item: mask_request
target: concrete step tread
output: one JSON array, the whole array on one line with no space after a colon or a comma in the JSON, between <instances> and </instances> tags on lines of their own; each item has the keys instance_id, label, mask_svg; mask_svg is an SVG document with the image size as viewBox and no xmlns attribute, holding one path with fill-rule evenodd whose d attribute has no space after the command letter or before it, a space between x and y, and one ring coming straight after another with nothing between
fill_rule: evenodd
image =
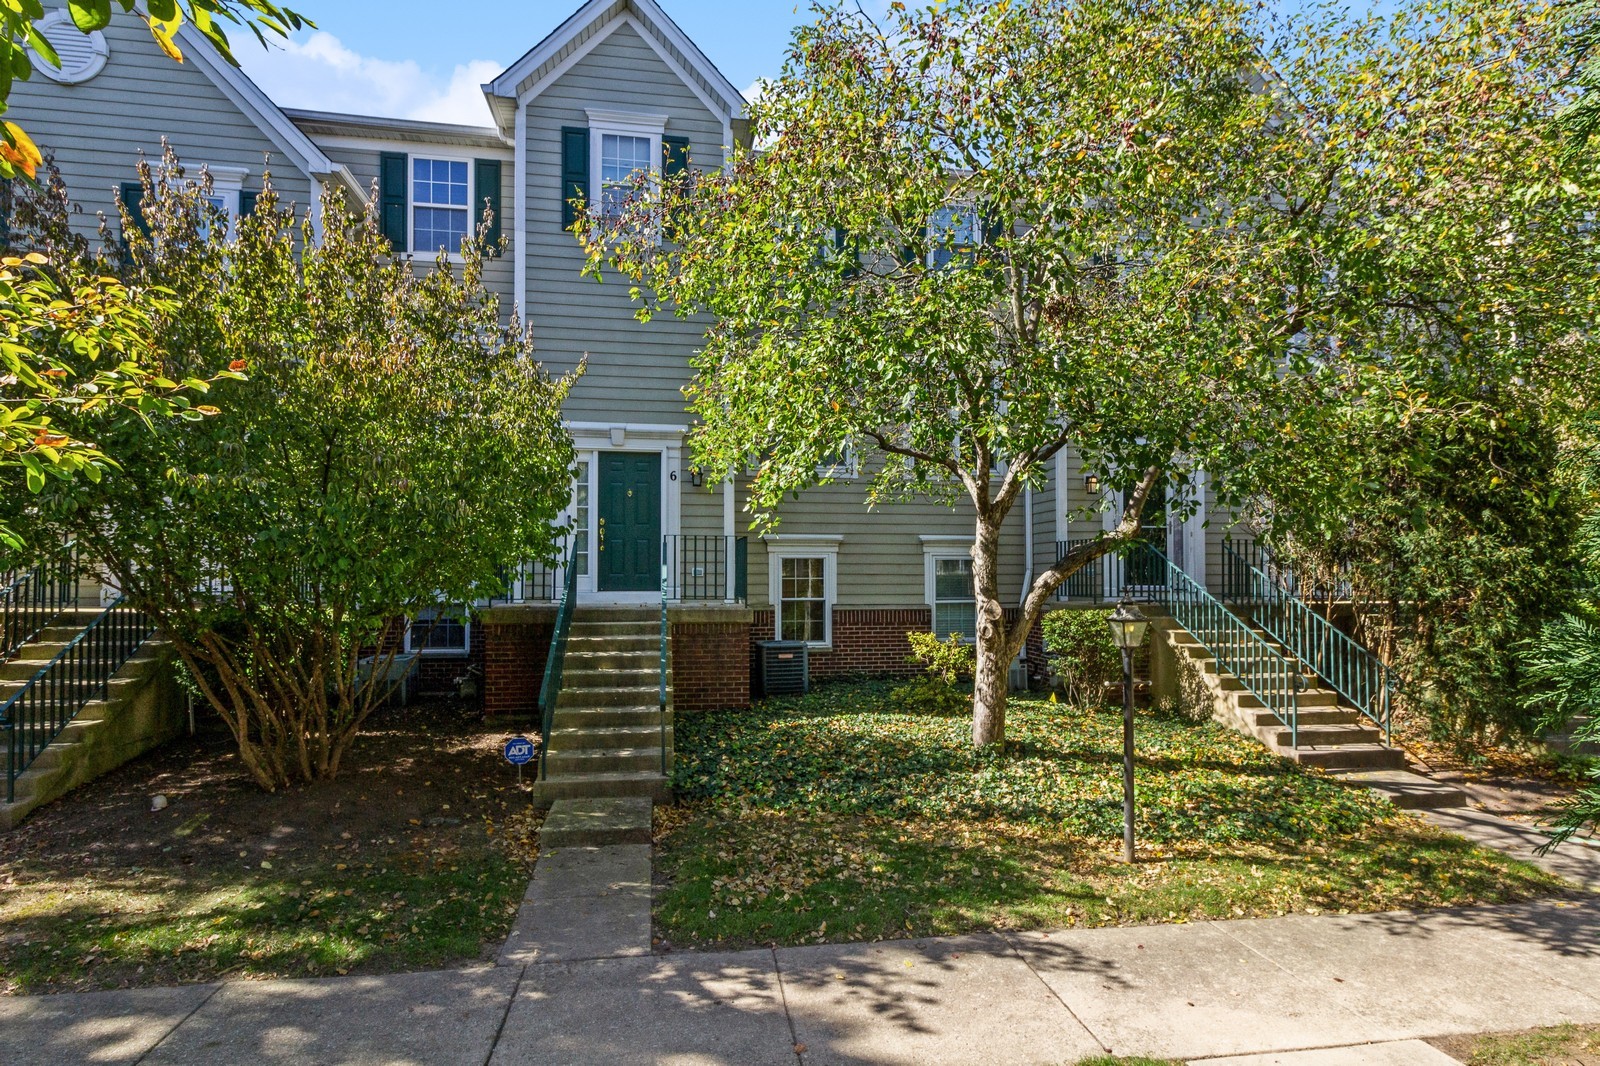
<instances>
[{"instance_id":1,"label":"concrete step tread","mask_svg":"<svg viewBox=\"0 0 1600 1066\"><path fill-rule=\"evenodd\" d=\"M1465 792L1457 787L1405 769L1386 769L1382 770L1366 770L1330 771L1330 775L1355 784L1363 785L1388 799L1397 807L1403 809L1435 809L1468 806L1468 798Z\"/></svg>"}]
</instances>

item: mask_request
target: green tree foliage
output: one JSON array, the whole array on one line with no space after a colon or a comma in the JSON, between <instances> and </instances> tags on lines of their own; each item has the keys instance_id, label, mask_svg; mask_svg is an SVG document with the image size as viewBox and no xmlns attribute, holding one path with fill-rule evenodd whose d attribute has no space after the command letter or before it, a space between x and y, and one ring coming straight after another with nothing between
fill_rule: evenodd
<instances>
[{"instance_id":1,"label":"green tree foliage","mask_svg":"<svg viewBox=\"0 0 1600 1066\"><path fill-rule=\"evenodd\" d=\"M159 169L142 168L147 236L127 222L130 283L167 290L170 302L153 316L159 372L175 380L220 362L249 372L214 389L226 415L195 424L160 422L143 431L116 425L101 438L123 466L118 477L54 483L36 501L42 537L74 537L111 572L131 604L147 610L173 641L200 690L233 731L246 769L268 790L337 773L342 755L388 686L362 683L362 658L383 678L402 639L406 619L438 605L466 605L500 591L502 570L520 560L554 556L554 520L567 499L574 450L559 418L569 379L552 380L532 358L528 335L481 284L482 236L464 245L464 264L419 270L392 255L372 216L355 217L335 194L323 198L319 241L265 188L253 213L233 223L202 199L206 181L185 181L170 154Z\"/></svg>"},{"instance_id":2,"label":"green tree foliage","mask_svg":"<svg viewBox=\"0 0 1600 1066\"><path fill-rule=\"evenodd\" d=\"M1544 727L1555 732L1565 732L1575 720L1583 724L1570 737L1576 742L1600 743L1600 432L1600 426L1590 421L1586 442L1571 455L1572 472L1581 489L1585 514L1578 533L1579 563L1574 567L1573 596L1570 609L1546 623L1539 637L1524 646L1532 692L1531 707L1542 714ZM1600 827L1600 766L1594 770L1594 784L1580 790L1558 824L1557 843L1588 827Z\"/></svg>"},{"instance_id":3,"label":"green tree foliage","mask_svg":"<svg viewBox=\"0 0 1600 1066\"><path fill-rule=\"evenodd\" d=\"M1576 98L1564 107L1559 117L1571 138L1574 156L1585 152L1595 138L1600 137L1600 0L1566 0L1562 28L1567 32L1566 43L1571 61L1570 81L1577 93Z\"/></svg>"},{"instance_id":4,"label":"green tree foliage","mask_svg":"<svg viewBox=\"0 0 1600 1066\"><path fill-rule=\"evenodd\" d=\"M167 378L148 357L158 342L154 316L171 311L170 296L160 289L125 285L87 257L87 243L67 226L65 191L53 167L47 167L45 181L0 193L12 224L12 245L22 253L0 259L0 485L16 498L43 490L48 480L69 478L80 472L95 481L116 465L96 441L94 429L120 419L144 425L157 418L199 419L215 409L195 401L216 379L238 375L213 368L181 380ZM0 513L0 547L24 552L23 530Z\"/></svg>"},{"instance_id":5,"label":"green tree foliage","mask_svg":"<svg viewBox=\"0 0 1600 1066\"><path fill-rule=\"evenodd\" d=\"M183 24L191 25L231 64L238 65L224 27L228 24L249 29L264 46L270 38L285 39L293 31L314 25L299 14L270 0L149 0L141 5L134 0L68 0L67 5L74 27L86 34L109 26L115 6L144 20L159 47L177 63L185 60L176 38ZM28 53L32 49L53 66L60 67L59 55L35 24L47 14L40 0L11 0L0 6L0 84L0 113L4 113L14 81L30 79L33 69ZM43 161L38 149L20 126L8 120L0 122L0 178L33 177Z\"/></svg>"},{"instance_id":6,"label":"green tree foliage","mask_svg":"<svg viewBox=\"0 0 1600 1066\"><path fill-rule=\"evenodd\" d=\"M1110 612L1102 610L1060 610L1045 614L1042 624L1044 643L1052 669L1061 680L1069 702L1080 707L1098 707L1106 702L1106 684L1120 680L1122 673L1121 653L1112 639L1108 619Z\"/></svg>"},{"instance_id":7,"label":"green tree foliage","mask_svg":"<svg viewBox=\"0 0 1600 1066\"><path fill-rule=\"evenodd\" d=\"M1573 323L1593 306L1592 239L1558 158L1548 7L1474 0L1424 0L1355 25L1328 11L1282 28L1256 24L1254 8L1177 0L963 0L926 9L895 4L884 27L848 5L818 7L814 24L797 30L785 69L750 110L757 151L737 153L725 173L688 175L577 225L597 275L610 266L634 283L644 319L663 309L713 317L688 395L704 424L695 437L699 463L718 476L754 465L750 499L757 523L773 523L783 497L814 482L819 461L846 445L872 452L870 503L924 495L971 505L978 630L973 739L981 746L1003 739L1006 668L1057 587L1084 564L1134 538L1147 495L1204 467L1223 500L1270 492L1315 526L1345 501L1334 411L1448 365L1491 386L1524 374L1583 373L1571 354ZM1011 621L1000 599L996 562L1000 531L1021 494L1068 447L1111 484L1131 484L1113 532L1037 574Z\"/></svg>"}]
</instances>

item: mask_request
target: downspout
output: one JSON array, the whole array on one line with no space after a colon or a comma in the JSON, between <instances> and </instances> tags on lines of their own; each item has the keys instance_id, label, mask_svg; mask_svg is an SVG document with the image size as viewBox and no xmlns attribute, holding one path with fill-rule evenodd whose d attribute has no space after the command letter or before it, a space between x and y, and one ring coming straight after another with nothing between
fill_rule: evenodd
<instances>
[{"instance_id":1,"label":"downspout","mask_svg":"<svg viewBox=\"0 0 1600 1066\"><path fill-rule=\"evenodd\" d=\"M1033 495L1031 487L1024 487L1024 511L1025 567L1018 607L1025 605L1034 577L1034 556ZM1020 660L1025 664L1028 660L1028 644L1025 638L1020 655Z\"/></svg>"}]
</instances>

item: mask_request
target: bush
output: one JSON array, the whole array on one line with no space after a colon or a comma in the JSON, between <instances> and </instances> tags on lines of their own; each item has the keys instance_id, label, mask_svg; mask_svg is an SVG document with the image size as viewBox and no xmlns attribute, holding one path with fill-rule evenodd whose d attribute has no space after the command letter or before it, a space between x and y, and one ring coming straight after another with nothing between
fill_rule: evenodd
<instances>
[{"instance_id":1,"label":"bush","mask_svg":"<svg viewBox=\"0 0 1600 1066\"><path fill-rule=\"evenodd\" d=\"M1120 675L1120 654L1111 637L1107 619L1110 612L1103 610L1061 610L1046 615L1042 622L1045 646L1052 669L1060 679L1069 702L1085 706L1097 706L1103 703L1106 683L1116 681Z\"/></svg>"},{"instance_id":2,"label":"bush","mask_svg":"<svg viewBox=\"0 0 1600 1066\"><path fill-rule=\"evenodd\" d=\"M891 699L902 713L936 716L957 716L970 712L972 697L959 686L962 680L971 677L975 664L975 649L957 633L942 641L932 633L911 630L906 636L913 652L908 661L922 664L924 675L896 687L891 694Z\"/></svg>"}]
</instances>

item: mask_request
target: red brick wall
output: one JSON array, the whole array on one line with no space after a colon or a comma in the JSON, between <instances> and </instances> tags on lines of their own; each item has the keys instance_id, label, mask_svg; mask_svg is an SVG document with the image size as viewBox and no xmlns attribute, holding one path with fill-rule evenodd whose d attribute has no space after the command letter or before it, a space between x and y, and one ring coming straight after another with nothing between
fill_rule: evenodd
<instances>
[{"instance_id":1,"label":"red brick wall","mask_svg":"<svg viewBox=\"0 0 1600 1066\"><path fill-rule=\"evenodd\" d=\"M748 707L751 702L751 676L749 655L751 628L748 622L730 623L672 623L670 631L672 666L674 712Z\"/></svg>"},{"instance_id":2,"label":"red brick wall","mask_svg":"<svg viewBox=\"0 0 1600 1066\"><path fill-rule=\"evenodd\" d=\"M482 656L484 675L482 687L485 714L490 716L525 715L537 713L538 697L554 623L546 620L512 623L479 623L473 629L474 653Z\"/></svg>"}]
</instances>

